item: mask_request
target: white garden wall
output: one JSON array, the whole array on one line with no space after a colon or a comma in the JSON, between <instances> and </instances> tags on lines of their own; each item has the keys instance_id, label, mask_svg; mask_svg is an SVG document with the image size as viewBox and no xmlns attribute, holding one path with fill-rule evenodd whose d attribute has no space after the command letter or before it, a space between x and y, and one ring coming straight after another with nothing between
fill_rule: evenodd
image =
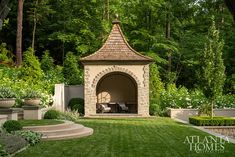
<instances>
[{"instance_id":1,"label":"white garden wall","mask_svg":"<svg viewBox=\"0 0 235 157\"><path fill-rule=\"evenodd\" d=\"M192 116L197 116L198 114L198 109L170 109L169 108L168 113L171 118L174 118L179 119L184 121L188 121L189 117ZM214 112L215 116L224 116L235 117L235 109L214 109Z\"/></svg>"},{"instance_id":2,"label":"white garden wall","mask_svg":"<svg viewBox=\"0 0 235 157\"><path fill-rule=\"evenodd\" d=\"M69 102L72 98L84 98L84 86L82 85L70 85L60 84L56 84L55 87L55 93L54 98L53 107L60 111L65 111Z\"/></svg>"}]
</instances>

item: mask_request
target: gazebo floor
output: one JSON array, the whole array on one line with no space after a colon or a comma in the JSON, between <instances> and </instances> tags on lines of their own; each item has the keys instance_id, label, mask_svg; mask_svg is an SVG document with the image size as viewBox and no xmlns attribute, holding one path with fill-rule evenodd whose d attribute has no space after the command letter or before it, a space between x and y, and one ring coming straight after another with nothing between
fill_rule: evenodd
<instances>
[{"instance_id":1,"label":"gazebo floor","mask_svg":"<svg viewBox=\"0 0 235 157\"><path fill-rule=\"evenodd\" d=\"M98 114L88 115L90 116L86 116L84 117L91 118L126 118L131 117L129 118L138 117L150 117L148 116L143 116L142 114L130 113L96 113Z\"/></svg>"}]
</instances>

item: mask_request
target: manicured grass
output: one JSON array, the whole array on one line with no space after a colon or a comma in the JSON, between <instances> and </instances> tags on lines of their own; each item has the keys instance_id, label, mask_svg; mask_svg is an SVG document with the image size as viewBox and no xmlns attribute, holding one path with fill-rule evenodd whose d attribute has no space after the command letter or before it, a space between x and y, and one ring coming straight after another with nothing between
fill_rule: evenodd
<instances>
[{"instance_id":1,"label":"manicured grass","mask_svg":"<svg viewBox=\"0 0 235 157\"><path fill-rule=\"evenodd\" d=\"M204 137L209 135L191 127L174 121L168 118L133 118L131 119L82 119L78 122L94 129L94 134L88 137L77 139L58 141L53 141L43 142L20 153L15 157L185 157L218 157L216 156L225 157L232 156L235 152L235 144L225 144L225 153L202 153L190 152L189 145L185 144L184 143L186 136L197 136Z\"/></svg>"},{"instance_id":2,"label":"manicured grass","mask_svg":"<svg viewBox=\"0 0 235 157\"><path fill-rule=\"evenodd\" d=\"M33 126L48 125L52 125L65 123L63 121L50 119L44 119L42 120L22 120L18 121L23 125L21 126Z\"/></svg>"}]
</instances>

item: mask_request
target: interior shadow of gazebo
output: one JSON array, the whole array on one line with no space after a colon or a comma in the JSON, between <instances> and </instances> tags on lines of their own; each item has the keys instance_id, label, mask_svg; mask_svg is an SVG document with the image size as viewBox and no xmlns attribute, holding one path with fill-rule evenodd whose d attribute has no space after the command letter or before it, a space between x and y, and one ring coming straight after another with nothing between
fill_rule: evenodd
<instances>
[{"instance_id":1,"label":"interior shadow of gazebo","mask_svg":"<svg viewBox=\"0 0 235 157\"><path fill-rule=\"evenodd\" d=\"M102 77L99 81L96 88L97 103L96 106L96 113L137 113L138 109L137 98L138 98L137 85L136 81L129 75L122 72L111 72Z\"/></svg>"}]
</instances>

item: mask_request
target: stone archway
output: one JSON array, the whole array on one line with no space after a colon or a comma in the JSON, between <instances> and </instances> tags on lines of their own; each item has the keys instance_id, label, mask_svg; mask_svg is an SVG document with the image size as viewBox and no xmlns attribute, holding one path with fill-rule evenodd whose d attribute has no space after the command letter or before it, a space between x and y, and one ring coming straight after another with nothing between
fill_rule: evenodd
<instances>
[{"instance_id":1,"label":"stone archway","mask_svg":"<svg viewBox=\"0 0 235 157\"><path fill-rule=\"evenodd\" d=\"M97 86L99 85L99 81L106 76L113 73L121 73L130 78L135 82L136 86L137 94L137 98L133 101L125 100L125 104L127 101L128 106L132 109L128 112L137 114L141 116L148 116L148 108L149 110L148 101L148 76L149 78L148 71L149 71L148 66L140 66L136 68L143 69L139 74L139 70L134 69L137 67L133 66L120 65L102 66L97 67L90 65L92 66L86 66L85 69L85 77L84 75L85 81L84 95L85 97L85 116L89 117L90 116L95 116L97 113L97 101ZM134 108L130 106L131 104L136 106Z\"/></svg>"},{"instance_id":2,"label":"stone archway","mask_svg":"<svg viewBox=\"0 0 235 157\"><path fill-rule=\"evenodd\" d=\"M137 113L138 107L138 92L137 83L134 78L127 74L122 72L112 72L105 75L99 80L97 85L96 87L97 109L97 113L101 112L99 110L100 104L106 104L109 108L110 106L110 113L124 113L122 112L129 113ZM124 110L118 105L123 104L126 108L126 110Z\"/></svg>"},{"instance_id":3,"label":"stone archway","mask_svg":"<svg viewBox=\"0 0 235 157\"><path fill-rule=\"evenodd\" d=\"M108 68L97 74L94 79L91 86L94 88L96 88L97 85L100 79L107 74L113 72L119 72L124 73L130 76L136 81L137 85L140 85L140 82L136 75L132 72L125 68L119 67L121 66L114 66L116 65L113 66Z\"/></svg>"}]
</instances>

